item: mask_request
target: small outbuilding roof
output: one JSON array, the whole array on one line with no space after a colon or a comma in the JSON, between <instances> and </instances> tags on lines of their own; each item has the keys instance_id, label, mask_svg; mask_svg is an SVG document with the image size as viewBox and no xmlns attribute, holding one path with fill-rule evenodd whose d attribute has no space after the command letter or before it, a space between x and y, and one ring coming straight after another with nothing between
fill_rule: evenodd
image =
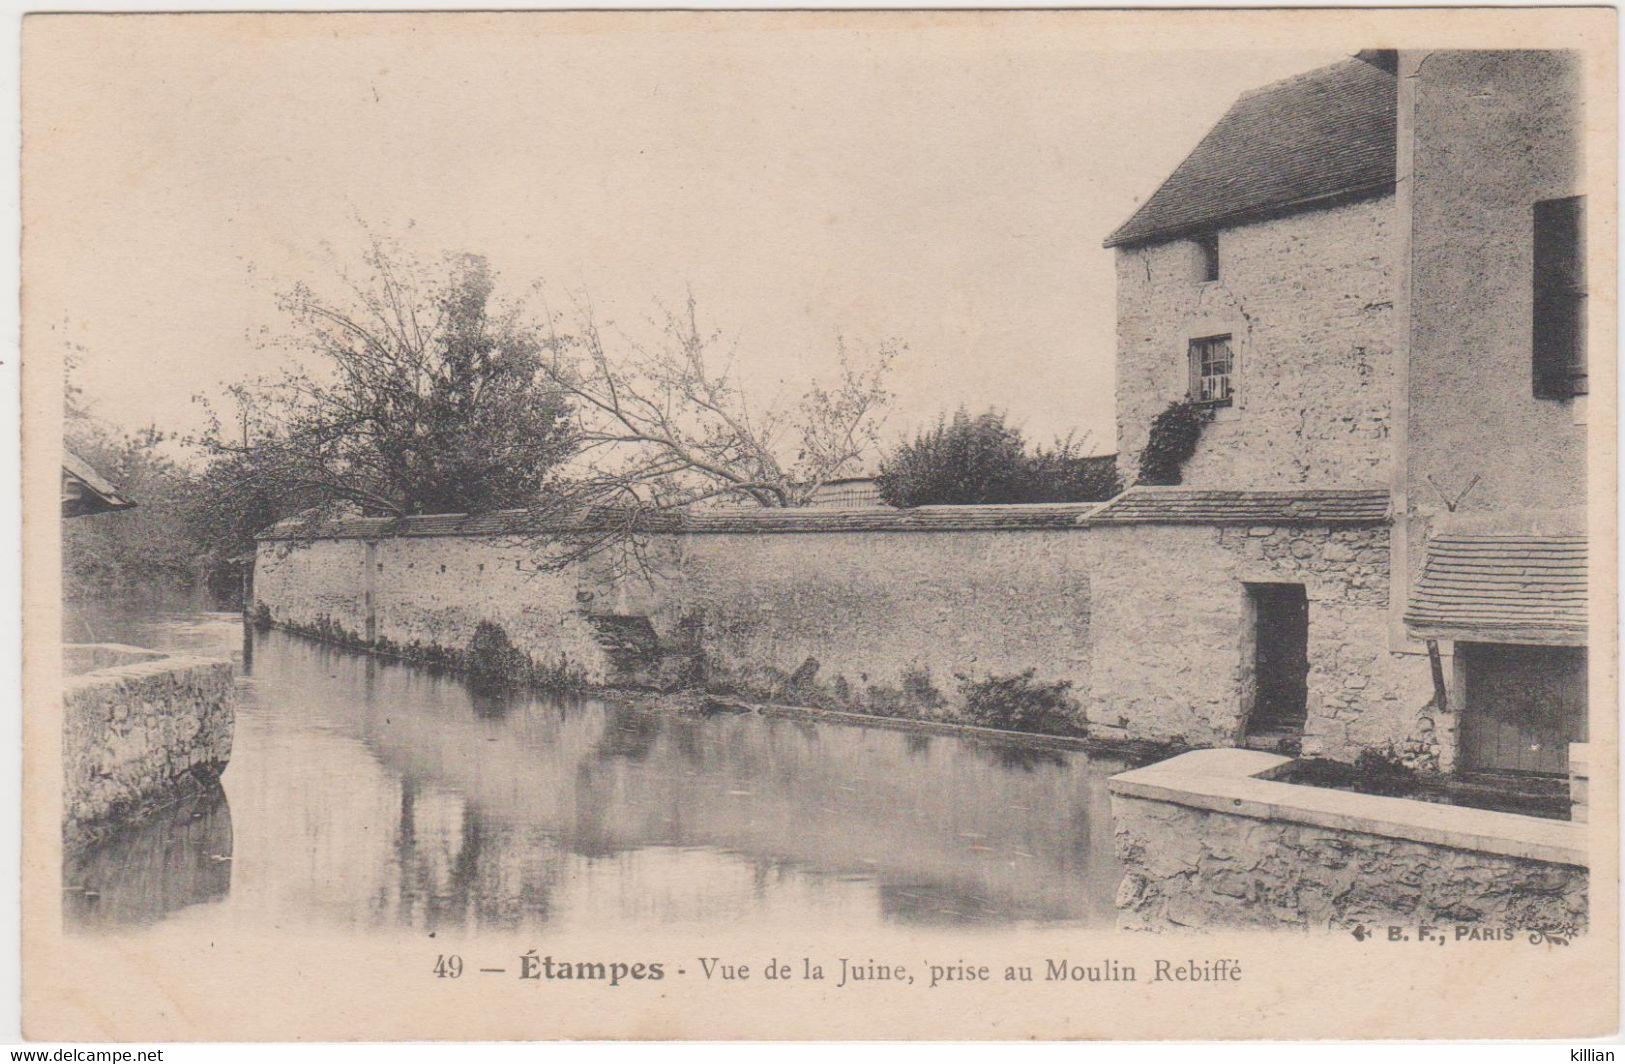
<instances>
[{"instance_id":1,"label":"small outbuilding roof","mask_svg":"<svg viewBox=\"0 0 1625 1064\"><path fill-rule=\"evenodd\" d=\"M1243 95L1144 204L1104 242L1107 248L1168 240L1305 208L1383 193L1394 187L1398 89L1390 64L1374 52L1264 86Z\"/></svg>"},{"instance_id":2,"label":"small outbuilding roof","mask_svg":"<svg viewBox=\"0 0 1625 1064\"><path fill-rule=\"evenodd\" d=\"M64 447L62 463L62 517L74 517L132 508L137 504L123 496L117 488L100 474L86 461Z\"/></svg>"},{"instance_id":3,"label":"small outbuilding roof","mask_svg":"<svg viewBox=\"0 0 1625 1064\"><path fill-rule=\"evenodd\" d=\"M1492 641L1584 644L1587 625L1587 544L1584 535L1478 535L1450 534L1436 536L1428 542L1424 571L1411 596L1404 620L1415 637Z\"/></svg>"},{"instance_id":4,"label":"small outbuilding roof","mask_svg":"<svg viewBox=\"0 0 1625 1064\"><path fill-rule=\"evenodd\" d=\"M1315 524L1344 525L1381 524L1390 519L1389 493L1379 489L1330 489L1255 491L1189 489L1178 487L1135 486L1110 501L1088 519L1091 525L1135 524L1280 525Z\"/></svg>"}]
</instances>

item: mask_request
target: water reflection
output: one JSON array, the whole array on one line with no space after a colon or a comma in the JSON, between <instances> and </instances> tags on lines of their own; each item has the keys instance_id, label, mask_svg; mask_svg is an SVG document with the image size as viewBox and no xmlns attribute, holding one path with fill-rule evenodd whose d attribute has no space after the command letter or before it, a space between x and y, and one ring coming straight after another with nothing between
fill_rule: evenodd
<instances>
[{"instance_id":1,"label":"water reflection","mask_svg":"<svg viewBox=\"0 0 1625 1064\"><path fill-rule=\"evenodd\" d=\"M1070 754L869 728L722 714L706 717L663 714L596 700L559 701L472 693L454 679L272 632L242 636L234 616L149 621L124 636L134 642L240 656L254 667L242 684L236 747L216 816L225 820L225 862L207 817L168 817L140 827L149 854L163 853L165 874L123 874L124 858L98 851L86 866L98 869L95 909L70 906L70 920L82 928L169 919L294 927L487 928L831 923L856 930L881 922L1001 926L1020 921L1111 925L1117 881L1104 778L1121 767Z\"/></svg>"},{"instance_id":2,"label":"water reflection","mask_svg":"<svg viewBox=\"0 0 1625 1064\"><path fill-rule=\"evenodd\" d=\"M126 826L91 850L69 855L65 861L63 883L65 916L70 926L82 928L149 924L183 908L225 898L231 885L233 842L231 812L221 784L212 781L190 796L134 825Z\"/></svg>"}]
</instances>

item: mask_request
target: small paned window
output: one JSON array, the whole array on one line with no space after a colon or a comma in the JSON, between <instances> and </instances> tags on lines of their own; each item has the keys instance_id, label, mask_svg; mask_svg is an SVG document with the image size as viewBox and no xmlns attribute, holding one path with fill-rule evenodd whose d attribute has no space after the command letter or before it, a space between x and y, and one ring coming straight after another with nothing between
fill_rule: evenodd
<instances>
[{"instance_id":1,"label":"small paned window","mask_svg":"<svg viewBox=\"0 0 1625 1064\"><path fill-rule=\"evenodd\" d=\"M1586 316L1587 290L1585 271L1584 198L1579 196L1536 202L1533 211L1533 391L1536 398L1564 399L1587 394Z\"/></svg>"},{"instance_id":2,"label":"small paned window","mask_svg":"<svg viewBox=\"0 0 1625 1064\"><path fill-rule=\"evenodd\" d=\"M1203 282L1217 281L1220 275L1219 236L1215 233L1203 236L1197 239L1198 255L1198 279Z\"/></svg>"},{"instance_id":3,"label":"small paned window","mask_svg":"<svg viewBox=\"0 0 1625 1064\"><path fill-rule=\"evenodd\" d=\"M1232 381L1234 365L1230 334L1190 340L1189 349L1190 383L1189 397L1192 402L1217 406L1231 404L1234 393Z\"/></svg>"}]
</instances>

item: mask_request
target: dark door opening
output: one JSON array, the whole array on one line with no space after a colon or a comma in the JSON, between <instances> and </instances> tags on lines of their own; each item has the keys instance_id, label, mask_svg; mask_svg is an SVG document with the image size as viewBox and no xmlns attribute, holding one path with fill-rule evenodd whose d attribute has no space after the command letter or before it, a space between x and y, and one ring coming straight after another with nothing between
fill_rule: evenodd
<instances>
[{"instance_id":1,"label":"dark door opening","mask_svg":"<svg viewBox=\"0 0 1625 1064\"><path fill-rule=\"evenodd\" d=\"M1247 722L1246 734L1250 737L1296 737L1301 735L1307 717L1308 637L1308 611L1305 587L1298 584L1247 584L1253 623L1253 699Z\"/></svg>"},{"instance_id":2,"label":"dark door opening","mask_svg":"<svg viewBox=\"0 0 1625 1064\"><path fill-rule=\"evenodd\" d=\"M1465 681L1464 704L1461 720L1461 760L1463 769L1470 771L1567 775L1569 743L1587 740L1587 661L1585 648L1458 642L1457 647Z\"/></svg>"}]
</instances>

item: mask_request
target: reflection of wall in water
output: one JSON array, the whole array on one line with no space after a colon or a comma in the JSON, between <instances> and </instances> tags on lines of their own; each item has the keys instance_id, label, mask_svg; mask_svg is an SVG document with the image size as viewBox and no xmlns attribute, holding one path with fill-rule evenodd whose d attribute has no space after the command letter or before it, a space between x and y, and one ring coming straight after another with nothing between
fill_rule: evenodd
<instances>
[{"instance_id":1,"label":"reflection of wall in water","mask_svg":"<svg viewBox=\"0 0 1625 1064\"><path fill-rule=\"evenodd\" d=\"M941 918L1108 919L1116 877L1101 772L1074 754L1033 757L950 738L764 718L660 716L590 701L567 707L519 699L475 705L457 681L271 632L255 664L261 696L345 708L335 723L366 746L384 772L366 786L388 790L373 806L393 838L387 842L350 824L325 827L354 840L354 847L320 847L335 863L331 874L374 875L372 920L434 926L474 922L503 927L546 919L566 890L569 905L603 906L605 900L580 897L584 867L638 877L637 894L612 904L652 905L647 887L675 912L704 917L720 886L742 862L754 875L848 877L924 896ZM313 805L302 814L324 824L330 816ZM908 920L911 907L901 902L887 911ZM711 855L671 853L673 847L711 850ZM741 912L755 904L742 884Z\"/></svg>"},{"instance_id":2,"label":"reflection of wall in water","mask_svg":"<svg viewBox=\"0 0 1625 1064\"><path fill-rule=\"evenodd\" d=\"M219 781L212 781L195 794L135 824L125 826L93 848L65 856L63 881L64 917L69 928L91 929L148 924L187 906L223 899L229 891L232 875L233 838L231 812Z\"/></svg>"}]
</instances>

